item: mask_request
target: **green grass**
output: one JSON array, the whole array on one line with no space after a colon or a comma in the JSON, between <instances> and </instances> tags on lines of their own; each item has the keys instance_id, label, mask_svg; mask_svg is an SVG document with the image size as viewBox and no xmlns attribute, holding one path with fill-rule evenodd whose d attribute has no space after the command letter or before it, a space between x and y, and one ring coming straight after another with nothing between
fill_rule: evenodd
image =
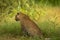
<instances>
[{"instance_id":1,"label":"green grass","mask_svg":"<svg viewBox=\"0 0 60 40\"><path fill-rule=\"evenodd\" d=\"M60 33L59 31L60 27L59 29L60 25L56 25L55 27L54 23L48 22L42 22L44 23L40 23L39 25L43 32L46 37L60 37ZM58 26L59 26L59 27L58 28Z\"/></svg>"},{"instance_id":2,"label":"green grass","mask_svg":"<svg viewBox=\"0 0 60 40\"><path fill-rule=\"evenodd\" d=\"M13 39L16 39L16 40L40 40L39 38L35 37L34 38L31 38L31 37L24 37L24 36L20 36L20 33L21 33L21 27L19 22L14 22L14 23L4 23L3 25L0 25L0 37L2 37L0 39L3 38L4 39L4 38L8 38L9 39L11 37L11 40ZM57 27L54 26L54 24L50 22L43 22L43 23L40 23L38 25L42 31L44 35L44 37L46 37L46 38L51 38L51 40L60 40L60 32L59 31L60 31L60 28L59 29L60 25L57 25ZM59 27L58 26L59 26ZM9 38L8 37L9 37ZM16 37L16 38L15 37ZM41 40L42 40L42 39Z\"/></svg>"},{"instance_id":3,"label":"green grass","mask_svg":"<svg viewBox=\"0 0 60 40\"><path fill-rule=\"evenodd\" d=\"M20 25L21 24L14 22L16 23L9 23L11 24L6 23L0 26L0 35L3 34L10 34L17 35L21 32Z\"/></svg>"}]
</instances>

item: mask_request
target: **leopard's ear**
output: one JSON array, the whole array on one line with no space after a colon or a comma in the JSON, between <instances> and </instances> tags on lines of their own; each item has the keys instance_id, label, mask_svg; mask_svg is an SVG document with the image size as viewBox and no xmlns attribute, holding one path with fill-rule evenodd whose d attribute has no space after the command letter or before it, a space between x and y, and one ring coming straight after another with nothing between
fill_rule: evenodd
<instances>
[{"instance_id":1,"label":"leopard's ear","mask_svg":"<svg viewBox=\"0 0 60 40\"><path fill-rule=\"evenodd\" d=\"M19 15L19 13L16 14Z\"/></svg>"}]
</instances>

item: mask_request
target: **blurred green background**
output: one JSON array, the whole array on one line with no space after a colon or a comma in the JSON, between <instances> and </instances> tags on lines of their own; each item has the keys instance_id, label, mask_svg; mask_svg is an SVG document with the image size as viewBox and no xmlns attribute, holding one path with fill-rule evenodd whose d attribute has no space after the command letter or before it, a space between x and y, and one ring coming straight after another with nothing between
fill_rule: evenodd
<instances>
[{"instance_id":1,"label":"blurred green background","mask_svg":"<svg viewBox=\"0 0 60 40\"><path fill-rule=\"evenodd\" d=\"M32 20L37 24L44 34L45 38L46 37L52 38L52 40L60 40L60 0L0 0L0 35L5 35L3 34L11 35L15 35L13 36L18 35L20 35L21 31L20 23L15 21L15 16L17 13L18 12L22 12L30 17L31 19Z\"/></svg>"}]
</instances>

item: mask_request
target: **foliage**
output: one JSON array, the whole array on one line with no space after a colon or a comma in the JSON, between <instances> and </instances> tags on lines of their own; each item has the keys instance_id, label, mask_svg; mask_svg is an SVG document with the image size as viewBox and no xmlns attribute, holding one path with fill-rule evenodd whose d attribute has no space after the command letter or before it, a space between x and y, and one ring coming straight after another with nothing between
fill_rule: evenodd
<instances>
[{"instance_id":1,"label":"foliage","mask_svg":"<svg viewBox=\"0 0 60 40\"><path fill-rule=\"evenodd\" d=\"M40 28L44 34L45 37L50 37L51 39L52 40L59 40L60 38L60 30L59 32L60 28L60 0L0 0L0 35L4 35L5 34L10 35L11 34L13 36L19 35L20 36L21 29L20 28L20 23L15 21L15 16L17 12L22 12L30 17L33 21L37 23L37 24ZM26 39L24 40L28 40L27 36L26 38L24 37L19 37L23 40ZM39 40L39 38L32 38L29 40ZM25 39L23 39L23 38L24 38Z\"/></svg>"}]
</instances>

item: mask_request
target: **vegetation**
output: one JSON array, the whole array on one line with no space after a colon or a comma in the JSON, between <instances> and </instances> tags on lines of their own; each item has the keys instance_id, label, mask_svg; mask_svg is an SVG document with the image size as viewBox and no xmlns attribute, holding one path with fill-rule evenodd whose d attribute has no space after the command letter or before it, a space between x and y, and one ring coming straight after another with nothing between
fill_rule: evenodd
<instances>
[{"instance_id":1,"label":"vegetation","mask_svg":"<svg viewBox=\"0 0 60 40\"><path fill-rule=\"evenodd\" d=\"M20 36L21 31L20 24L20 23L15 21L15 17L16 13L21 11L22 12L29 16L33 21L37 24L44 34L44 37L49 38L51 39L49 40L60 40L60 0L0 0L0 40L40 40L40 39L36 37L37 38L30 38L32 37L27 38L29 37ZM42 40L42 39L41 38L41 40Z\"/></svg>"}]
</instances>

